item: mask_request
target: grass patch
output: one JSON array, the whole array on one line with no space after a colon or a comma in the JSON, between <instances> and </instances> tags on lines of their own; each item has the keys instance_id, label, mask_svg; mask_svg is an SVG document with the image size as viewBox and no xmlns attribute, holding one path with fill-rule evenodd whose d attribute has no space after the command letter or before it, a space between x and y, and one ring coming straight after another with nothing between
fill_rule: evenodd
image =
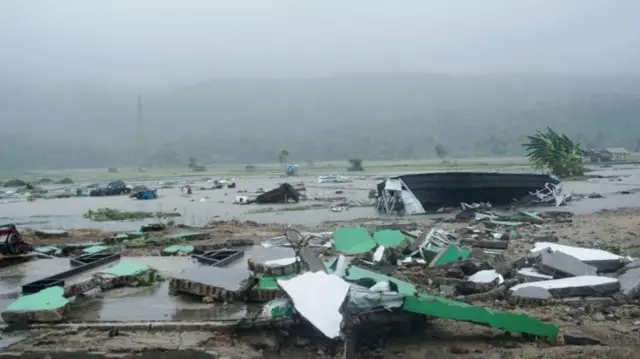
<instances>
[{"instance_id":1,"label":"grass patch","mask_svg":"<svg viewBox=\"0 0 640 359\"><path fill-rule=\"evenodd\" d=\"M284 212L301 211L314 209L325 208L328 206L321 204L311 204L309 205L296 206L280 207L267 207L252 209L244 213L249 214L269 213L278 212Z\"/></svg>"},{"instance_id":2,"label":"grass patch","mask_svg":"<svg viewBox=\"0 0 640 359\"><path fill-rule=\"evenodd\" d=\"M177 217L181 215L178 213L146 212L141 211L133 212L128 212L110 208L102 208L95 210L89 210L82 216L93 221L114 221L137 220L152 218L171 217Z\"/></svg>"}]
</instances>

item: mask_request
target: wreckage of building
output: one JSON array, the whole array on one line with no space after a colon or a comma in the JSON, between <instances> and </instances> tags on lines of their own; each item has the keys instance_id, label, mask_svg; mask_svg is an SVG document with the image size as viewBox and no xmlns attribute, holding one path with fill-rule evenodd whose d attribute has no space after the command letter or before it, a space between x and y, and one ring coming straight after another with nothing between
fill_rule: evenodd
<instances>
[{"instance_id":1,"label":"wreckage of building","mask_svg":"<svg viewBox=\"0 0 640 359\"><path fill-rule=\"evenodd\" d=\"M533 174L454 172L438 172L434 173L411 174L392 177L377 184L377 197L376 206L379 212L390 214L422 214L435 211L449 207L457 207L462 203L489 203L495 205L507 205L519 200L527 200L536 202L556 202L560 191L560 180L551 175Z\"/></svg>"},{"instance_id":2,"label":"wreckage of building","mask_svg":"<svg viewBox=\"0 0 640 359\"><path fill-rule=\"evenodd\" d=\"M571 213L540 213L521 211L499 212L478 207L467 207L455 218L465 225L455 231L437 227L421 228L415 223L337 228L334 232L304 233L287 226L282 236L269 239L254 247L252 241L231 240L215 245L185 245L182 240L162 251L165 256L172 255L185 269L167 271L168 286L152 300L173 296L175 301L198 299L203 303L258 303L259 309L238 319L215 320L218 329L226 322L230 329L263 327L276 328L302 323L329 342L350 344L362 331L416 326L431 318L473 323L512 333L556 343L561 339L560 330L556 324L504 308L557 304L568 305L601 302L613 305L635 300L640 294L640 262L600 249L580 248L553 243L551 238L534 244L533 248L521 257L507 260L506 251L515 241L526 239L528 228L538 227L549 221L564 221ZM24 285L20 296L2 311L1 316L8 324L26 319L32 322L62 322L82 307L76 300L80 293L107 292L119 287L150 286L163 280L163 270L138 262L146 258L123 259L115 246L102 246L99 251L68 259L75 264L72 269ZM258 249L274 250L278 256L258 256ZM174 238L202 238L202 233L189 233ZM244 257L244 249L250 249L254 254ZM158 266L168 258L159 256ZM122 300L117 294L112 300Z\"/></svg>"},{"instance_id":3,"label":"wreckage of building","mask_svg":"<svg viewBox=\"0 0 640 359\"><path fill-rule=\"evenodd\" d=\"M278 187L266 192L259 195L253 199L246 200L245 204L257 203L255 204L278 203L286 203L290 201L299 202L300 198L300 195L298 191L295 187L288 183L283 183Z\"/></svg>"}]
</instances>

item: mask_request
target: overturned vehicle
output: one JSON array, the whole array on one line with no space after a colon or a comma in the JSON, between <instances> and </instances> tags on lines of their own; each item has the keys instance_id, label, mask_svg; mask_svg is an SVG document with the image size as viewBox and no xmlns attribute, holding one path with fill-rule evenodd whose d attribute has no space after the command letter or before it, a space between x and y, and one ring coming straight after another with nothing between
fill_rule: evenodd
<instances>
[{"instance_id":1,"label":"overturned vehicle","mask_svg":"<svg viewBox=\"0 0 640 359\"><path fill-rule=\"evenodd\" d=\"M439 172L434 173L411 174L392 177L377 184L377 198L375 206L380 213L406 215L434 212L447 207L455 207L463 203L490 203L494 205L507 205L512 204L516 201L523 204L549 204L560 205L569 198L561 194L560 180L554 176L545 174L529 174L466 172Z\"/></svg>"}]
</instances>

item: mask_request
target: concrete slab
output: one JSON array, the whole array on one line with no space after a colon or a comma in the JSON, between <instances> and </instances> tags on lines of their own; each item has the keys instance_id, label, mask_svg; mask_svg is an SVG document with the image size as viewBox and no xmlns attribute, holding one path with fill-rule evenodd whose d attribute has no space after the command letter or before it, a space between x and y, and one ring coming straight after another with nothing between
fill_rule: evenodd
<instances>
[{"instance_id":1,"label":"concrete slab","mask_svg":"<svg viewBox=\"0 0 640 359\"><path fill-rule=\"evenodd\" d=\"M183 293L201 297L209 298L220 301L229 302L243 301L248 294L249 289L252 283L251 275L247 268L229 268L207 267L188 269L170 279L169 290L172 293Z\"/></svg>"},{"instance_id":2,"label":"concrete slab","mask_svg":"<svg viewBox=\"0 0 640 359\"><path fill-rule=\"evenodd\" d=\"M602 271L615 271L622 267L624 262L624 257L599 249L575 247L548 242L537 242L531 250L532 253L538 253L550 247L554 251L561 252L572 256L584 263L594 266Z\"/></svg>"},{"instance_id":3,"label":"concrete slab","mask_svg":"<svg viewBox=\"0 0 640 359\"><path fill-rule=\"evenodd\" d=\"M47 277L53 274L65 271L71 269L70 263L68 258L53 258L51 259L42 259L34 260L17 265L0 269L0 309L5 308L21 295L22 285ZM80 275L69 279L69 283L77 283L88 278L85 274Z\"/></svg>"},{"instance_id":4,"label":"concrete slab","mask_svg":"<svg viewBox=\"0 0 640 359\"><path fill-rule=\"evenodd\" d=\"M553 278L552 276L545 274L539 272L536 268L532 267L526 267L519 269L517 273L528 281L537 281L552 280Z\"/></svg>"},{"instance_id":5,"label":"concrete slab","mask_svg":"<svg viewBox=\"0 0 640 359\"><path fill-rule=\"evenodd\" d=\"M547 289L539 287L535 287L523 287L519 288L511 293L511 296L516 297L524 298L539 299L548 299L553 298L551 294Z\"/></svg>"},{"instance_id":6,"label":"concrete slab","mask_svg":"<svg viewBox=\"0 0 640 359\"><path fill-rule=\"evenodd\" d=\"M120 288L101 293L100 295L75 304L68 317L71 321L166 321L238 319L244 316L249 308L243 304L233 305L206 304L187 296L169 296L169 280L149 287L125 288ZM127 257L124 259L147 265L157 270L166 278L180 274L184 271L204 267L188 257Z\"/></svg>"},{"instance_id":7,"label":"concrete slab","mask_svg":"<svg viewBox=\"0 0 640 359\"><path fill-rule=\"evenodd\" d=\"M210 286L219 288L230 291L238 291L244 288L243 282L247 281L250 278L249 271L237 268L229 268L207 267L203 267L188 269L172 277L172 279L178 280L182 280L200 284L206 286Z\"/></svg>"},{"instance_id":8,"label":"concrete slab","mask_svg":"<svg viewBox=\"0 0 640 359\"><path fill-rule=\"evenodd\" d=\"M531 287L536 287L546 289L554 298L577 297L583 297L604 296L618 292L620 289L620 282L615 278L592 276L581 276L568 278L518 284L510 289L510 293L514 293L522 288Z\"/></svg>"},{"instance_id":9,"label":"concrete slab","mask_svg":"<svg viewBox=\"0 0 640 359\"><path fill-rule=\"evenodd\" d=\"M555 278L562 278L576 276L592 276L597 275L597 268L593 266L584 263L575 257L571 255L558 251L554 251L550 248L538 252L540 256L539 262L537 267L540 272L553 276Z\"/></svg>"},{"instance_id":10,"label":"concrete slab","mask_svg":"<svg viewBox=\"0 0 640 359\"><path fill-rule=\"evenodd\" d=\"M626 295L631 297L635 297L640 295L640 259L637 259L632 262L626 265L620 272L618 278L620 282L621 287L621 291Z\"/></svg>"}]
</instances>

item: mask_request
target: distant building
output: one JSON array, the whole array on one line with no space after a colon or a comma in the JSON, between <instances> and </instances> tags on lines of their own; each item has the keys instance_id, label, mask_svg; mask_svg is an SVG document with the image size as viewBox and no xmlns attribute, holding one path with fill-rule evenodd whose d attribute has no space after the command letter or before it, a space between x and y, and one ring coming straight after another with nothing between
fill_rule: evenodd
<instances>
[{"instance_id":1,"label":"distant building","mask_svg":"<svg viewBox=\"0 0 640 359\"><path fill-rule=\"evenodd\" d=\"M203 165L196 165L192 166L192 171L197 172L202 172L206 171L206 167Z\"/></svg>"},{"instance_id":2,"label":"distant building","mask_svg":"<svg viewBox=\"0 0 640 359\"><path fill-rule=\"evenodd\" d=\"M630 153L629 151L628 151L624 148L607 148L604 150L613 156L614 161L623 161L627 160Z\"/></svg>"}]
</instances>

